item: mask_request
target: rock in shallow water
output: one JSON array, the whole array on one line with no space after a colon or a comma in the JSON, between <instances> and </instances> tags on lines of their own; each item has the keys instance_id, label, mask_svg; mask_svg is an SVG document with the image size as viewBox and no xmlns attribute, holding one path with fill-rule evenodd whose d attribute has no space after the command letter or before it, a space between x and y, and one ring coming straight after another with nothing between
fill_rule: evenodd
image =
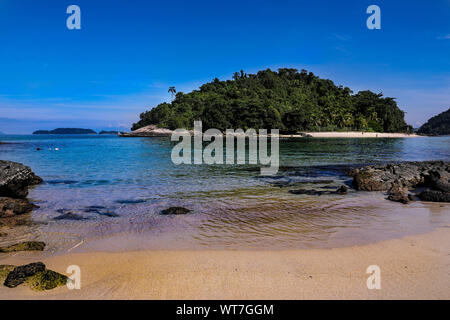
<instances>
[{"instance_id":1,"label":"rock in shallow water","mask_svg":"<svg viewBox=\"0 0 450 320\"><path fill-rule=\"evenodd\" d=\"M407 193L407 189L419 187L427 187L431 189L424 191L418 197L423 201L450 202L450 163L441 161L427 161L423 162L406 162L397 164L393 164L374 166L369 166L357 169L352 172L354 185L357 190L370 191L385 191L389 190L388 195L389 200L406 203L412 198Z\"/></svg>"},{"instance_id":2,"label":"rock in shallow water","mask_svg":"<svg viewBox=\"0 0 450 320\"><path fill-rule=\"evenodd\" d=\"M25 199L17 199L2 197L0 197L0 218L7 217L11 217L17 215L25 214L31 212L35 206Z\"/></svg>"},{"instance_id":3,"label":"rock in shallow water","mask_svg":"<svg viewBox=\"0 0 450 320\"><path fill-rule=\"evenodd\" d=\"M190 212L192 210L187 209L183 207L171 207L167 209L161 211L161 214L170 215L175 215L186 214Z\"/></svg>"},{"instance_id":4,"label":"rock in shallow water","mask_svg":"<svg viewBox=\"0 0 450 320\"><path fill-rule=\"evenodd\" d=\"M42 182L42 179L36 175L34 173L30 168L19 163L8 161L0 160L0 196L4 197L21 198L25 198L28 194L28 188L29 186L38 184Z\"/></svg>"}]
</instances>

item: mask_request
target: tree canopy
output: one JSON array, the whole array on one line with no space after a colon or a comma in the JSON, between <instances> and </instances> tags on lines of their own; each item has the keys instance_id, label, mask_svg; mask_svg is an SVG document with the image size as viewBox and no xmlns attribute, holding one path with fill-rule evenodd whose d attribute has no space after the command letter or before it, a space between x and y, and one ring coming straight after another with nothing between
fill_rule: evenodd
<instances>
[{"instance_id":1,"label":"tree canopy","mask_svg":"<svg viewBox=\"0 0 450 320\"><path fill-rule=\"evenodd\" d=\"M419 134L436 135L450 135L450 107L448 110L437 115L428 120L425 124L420 127L418 131Z\"/></svg>"},{"instance_id":2,"label":"tree canopy","mask_svg":"<svg viewBox=\"0 0 450 320\"><path fill-rule=\"evenodd\" d=\"M253 74L247 74L243 71L234 73L232 80L221 81L217 78L212 81L189 93L178 92L171 103L164 102L152 109L141 114L138 122L133 124L132 131L151 124L170 129L183 128L192 128L194 120L202 120L204 129L213 128L224 130L229 128L280 129L280 132L295 132L305 130L313 131L324 130L358 130L384 132L409 132L413 129L405 123L403 111L399 109L394 98L384 97L381 93L377 94L370 91L361 91L355 94L347 87L337 86L330 80L320 78L305 70L282 68L276 72L269 69Z\"/></svg>"}]
</instances>

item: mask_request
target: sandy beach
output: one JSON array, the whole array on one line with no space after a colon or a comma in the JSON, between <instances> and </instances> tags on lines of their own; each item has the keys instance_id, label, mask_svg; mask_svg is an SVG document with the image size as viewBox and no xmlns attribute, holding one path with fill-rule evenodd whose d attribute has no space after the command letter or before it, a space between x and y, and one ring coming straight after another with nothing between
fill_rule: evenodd
<instances>
[{"instance_id":1,"label":"sandy beach","mask_svg":"<svg viewBox=\"0 0 450 320\"><path fill-rule=\"evenodd\" d=\"M318 138L409 138L424 137L415 134L397 133L390 133L368 132L304 132L303 134L307 136Z\"/></svg>"},{"instance_id":2,"label":"sandy beach","mask_svg":"<svg viewBox=\"0 0 450 320\"><path fill-rule=\"evenodd\" d=\"M78 265L81 269L81 290L70 290L65 287L39 293L22 286L14 289L0 287L0 299L274 299L450 299L450 228L441 228L429 233L360 246L330 249L271 251L148 251L113 253L98 252L61 255L42 259L48 268L64 273L69 265ZM368 276L365 271L369 265L378 265L381 269L381 290L368 290L366 283ZM1 257L0 264L23 264L38 260L38 255L28 254Z\"/></svg>"}]
</instances>

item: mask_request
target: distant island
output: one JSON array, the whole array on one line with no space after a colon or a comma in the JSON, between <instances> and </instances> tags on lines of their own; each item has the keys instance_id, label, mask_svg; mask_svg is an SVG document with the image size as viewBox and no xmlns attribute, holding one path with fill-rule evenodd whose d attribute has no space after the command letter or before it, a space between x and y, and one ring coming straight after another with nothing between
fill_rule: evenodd
<instances>
[{"instance_id":1,"label":"distant island","mask_svg":"<svg viewBox=\"0 0 450 320\"><path fill-rule=\"evenodd\" d=\"M423 125L419 128L418 133L426 135L450 135L450 107L448 110L437 115L431 118Z\"/></svg>"},{"instance_id":2,"label":"distant island","mask_svg":"<svg viewBox=\"0 0 450 320\"><path fill-rule=\"evenodd\" d=\"M132 126L132 131L151 125L172 130L178 128L192 129L194 120L203 120L203 129L214 128L224 130L229 128L280 129L280 133L293 133L301 131L355 131L413 133L413 128L404 121L404 112L398 108L395 98L385 97L380 93L374 93L367 90L354 94L350 88L336 85L330 80L320 78L305 70L281 68L276 72L269 69L253 74L247 74L243 71L234 73L233 80L220 81L217 77L211 82L202 85L199 89L186 94L176 91L173 86L168 89L176 98L170 103L162 103L150 110L140 114L140 120Z\"/></svg>"},{"instance_id":3,"label":"distant island","mask_svg":"<svg viewBox=\"0 0 450 320\"><path fill-rule=\"evenodd\" d=\"M70 128L56 128L58 129L50 130L38 130L33 132L33 134L96 134L96 132L94 130L90 129Z\"/></svg>"},{"instance_id":4,"label":"distant island","mask_svg":"<svg viewBox=\"0 0 450 320\"><path fill-rule=\"evenodd\" d=\"M115 135L119 134L119 131L102 131L98 133L101 134L106 134Z\"/></svg>"}]
</instances>

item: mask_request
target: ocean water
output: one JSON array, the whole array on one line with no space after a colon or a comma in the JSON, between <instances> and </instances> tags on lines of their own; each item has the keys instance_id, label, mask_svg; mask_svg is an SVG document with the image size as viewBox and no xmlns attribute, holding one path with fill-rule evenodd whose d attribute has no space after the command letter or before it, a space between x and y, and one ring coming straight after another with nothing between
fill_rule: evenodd
<instances>
[{"instance_id":1,"label":"ocean water","mask_svg":"<svg viewBox=\"0 0 450 320\"><path fill-rule=\"evenodd\" d=\"M0 137L5 144L0 145L0 159L20 162L30 166L45 182L29 191L29 198L40 207L32 212L32 226L23 226L8 230L9 236L0 242L14 242L20 239L40 239L46 241L50 252L73 250L188 249L278 249L343 246L376 241L421 232L449 224L449 205L416 202L406 205L387 201L384 194L351 191L346 195L331 195L313 196L289 194L289 190L299 188L330 190L351 182L342 169L347 166L398 161L431 160L450 160L450 137L437 137L394 139L281 139L280 144L280 171L273 177L260 176L259 165L174 165L169 157L174 143L167 138L122 138L110 135L8 135ZM184 206L193 212L183 216L166 216L159 213L169 206ZM61 219L68 213L74 214L78 220Z\"/></svg>"}]
</instances>

